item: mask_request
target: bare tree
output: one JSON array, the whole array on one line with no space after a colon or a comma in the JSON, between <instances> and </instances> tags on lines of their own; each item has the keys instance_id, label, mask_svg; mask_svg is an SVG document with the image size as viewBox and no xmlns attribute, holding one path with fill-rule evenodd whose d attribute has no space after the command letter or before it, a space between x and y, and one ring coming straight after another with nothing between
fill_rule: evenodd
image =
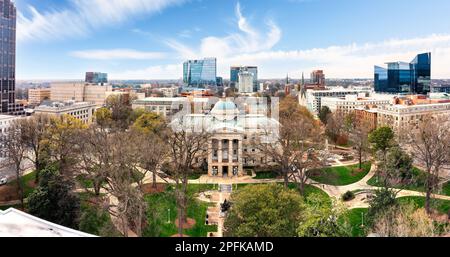
<instances>
[{"instance_id":1,"label":"bare tree","mask_svg":"<svg viewBox=\"0 0 450 257\"><path fill-rule=\"evenodd\" d=\"M428 215L424 209L417 209L414 204L402 204L398 206L393 206L389 208L376 218L372 232L382 237L433 237L439 235L439 231L435 226L433 220Z\"/></svg>"},{"instance_id":2,"label":"bare tree","mask_svg":"<svg viewBox=\"0 0 450 257\"><path fill-rule=\"evenodd\" d=\"M14 121L7 131L4 135L0 134L2 147L0 147L1 155L5 156L7 161L8 166L12 165L14 167L15 173L18 192L20 198L22 209L24 209L24 186L21 178L23 174L23 162L26 158L27 152L27 146L23 138L23 127L18 121Z\"/></svg>"},{"instance_id":3,"label":"bare tree","mask_svg":"<svg viewBox=\"0 0 450 257\"><path fill-rule=\"evenodd\" d=\"M325 130L326 134L331 140L334 144L335 145L338 143L339 139L342 135L344 133L345 125L345 116L340 112L336 112L328 115L327 122Z\"/></svg>"},{"instance_id":4,"label":"bare tree","mask_svg":"<svg viewBox=\"0 0 450 257\"><path fill-rule=\"evenodd\" d=\"M426 197L425 208L429 214L431 212L430 203L432 194L439 184L439 178L441 169L450 163L450 120L447 116L446 118L440 117L426 116L420 123L417 130L412 130L409 135L408 145L412 153L414 159L424 166L426 174L426 183L425 181Z\"/></svg>"},{"instance_id":5,"label":"bare tree","mask_svg":"<svg viewBox=\"0 0 450 257\"><path fill-rule=\"evenodd\" d=\"M137 157L139 149L136 143L136 138L129 132L121 132L114 135L114 145L111 149L112 155L112 164L109 171L107 179L107 185L105 188L112 197L116 200L109 207L110 212L113 216L117 217L120 222L121 229L124 236L128 236L128 232L131 228L139 237L142 233L143 221L145 218L145 213L147 208L147 204L144 198L144 194L138 184L143 178L139 172Z\"/></svg>"},{"instance_id":6,"label":"bare tree","mask_svg":"<svg viewBox=\"0 0 450 257\"><path fill-rule=\"evenodd\" d=\"M23 135L22 136L24 141L27 145L32 154L27 154L28 159L33 162L36 172L36 176L35 181L38 182L39 180L40 171L46 166L44 158L48 157L44 155L45 141L47 137L48 129L50 122L50 116L41 114L36 114L31 117L24 119L19 120Z\"/></svg>"},{"instance_id":7,"label":"bare tree","mask_svg":"<svg viewBox=\"0 0 450 257\"><path fill-rule=\"evenodd\" d=\"M78 142L79 147L78 149L80 160L77 164L78 170L77 175L80 175L84 179L92 181L94 189L94 193L99 196L103 184L106 183L109 174L112 168L113 162L112 149L114 145L114 134L110 132L102 126L93 125L88 129L80 131L77 135L79 139Z\"/></svg>"},{"instance_id":8,"label":"bare tree","mask_svg":"<svg viewBox=\"0 0 450 257\"><path fill-rule=\"evenodd\" d=\"M318 159L314 157L313 151L318 149L320 144L320 128L308 110L299 106L295 99L287 96L280 104L280 113L279 117L280 127L277 137L271 137L273 132L270 128L266 129L263 135L256 136L253 143L257 149L279 166L279 175L283 177L285 187L288 187L289 179L293 178L295 182L299 185L299 189L303 194L304 186L307 180L307 170L316 166ZM268 142L265 138L271 138L273 142Z\"/></svg>"},{"instance_id":9,"label":"bare tree","mask_svg":"<svg viewBox=\"0 0 450 257\"><path fill-rule=\"evenodd\" d=\"M183 234L183 225L187 220L187 202L188 200L187 195L188 177L193 171L193 167L197 162L197 160L201 160L208 154L208 144L210 136L203 128L198 130L190 130L183 126L176 129L172 129L168 134L167 141L169 148L170 163L172 170L172 176L176 183L176 195L178 212L179 232L181 237Z\"/></svg>"},{"instance_id":10,"label":"bare tree","mask_svg":"<svg viewBox=\"0 0 450 257\"><path fill-rule=\"evenodd\" d=\"M362 169L362 162L369 150L370 144L369 146L368 136L370 132L370 128L368 124L364 122L360 122L362 123L355 124L355 126L351 127L350 132L350 138L353 143L354 146L356 151L357 151L359 163L359 169Z\"/></svg>"},{"instance_id":11,"label":"bare tree","mask_svg":"<svg viewBox=\"0 0 450 257\"><path fill-rule=\"evenodd\" d=\"M153 188L156 188L157 184L157 173L160 169L164 162L167 160L169 152L169 148L161 136L154 133L148 133L136 132L136 137L139 138L138 142L140 150L138 154L140 164L144 178L149 171L152 175L152 180Z\"/></svg>"}]
</instances>

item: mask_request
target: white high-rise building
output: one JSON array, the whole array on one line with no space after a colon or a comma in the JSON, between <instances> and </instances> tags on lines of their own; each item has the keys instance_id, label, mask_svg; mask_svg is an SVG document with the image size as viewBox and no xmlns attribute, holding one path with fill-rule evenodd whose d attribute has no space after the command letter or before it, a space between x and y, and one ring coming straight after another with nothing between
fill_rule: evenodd
<instances>
[{"instance_id":1,"label":"white high-rise building","mask_svg":"<svg viewBox=\"0 0 450 257\"><path fill-rule=\"evenodd\" d=\"M239 73L239 93L252 93L254 92L253 87L253 81L254 81L253 77L253 73L245 71L243 71Z\"/></svg>"}]
</instances>

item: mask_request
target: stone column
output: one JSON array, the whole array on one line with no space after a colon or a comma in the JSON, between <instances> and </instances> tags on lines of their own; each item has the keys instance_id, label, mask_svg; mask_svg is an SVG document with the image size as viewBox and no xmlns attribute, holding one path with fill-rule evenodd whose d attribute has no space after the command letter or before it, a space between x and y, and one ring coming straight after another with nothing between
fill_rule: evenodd
<instances>
[{"instance_id":1,"label":"stone column","mask_svg":"<svg viewBox=\"0 0 450 257\"><path fill-rule=\"evenodd\" d=\"M222 147L222 139L219 139L218 142L218 176L223 176L222 161L223 156Z\"/></svg>"},{"instance_id":2,"label":"stone column","mask_svg":"<svg viewBox=\"0 0 450 257\"><path fill-rule=\"evenodd\" d=\"M222 163L223 155L222 146L223 148L222 143L222 139L218 140L218 163L220 164Z\"/></svg>"},{"instance_id":3,"label":"stone column","mask_svg":"<svg viewBox=\"0 0 450 257\"><path fill-rule=\"evenodd\" d=\"M229 162L230 164L233 163L233 140L229 140L229 149L228 147L229 155Z\"/></svg>"},{"instance_id":4,"label":"stone column","mask_svg":"<svg viewBox=\"0 0 450 257\"><path fill-rule=\"evenodd\" d=\"M239 174L240 176L244 175L243 166L243 143L242 139L239 139L238 144L238 156L239 170Z\"/></svg>"},{"instance_id":5,"label":"stone column","mask_svg":"<svg viewBox=\"0 0 450 257\"><path fill-rule=\"evenodd\" d=\"M213 157L213 143L212 145L213 139L210 139L208 143L208 175L211 176L212 176Z\"/></svg>"}]
</instances>

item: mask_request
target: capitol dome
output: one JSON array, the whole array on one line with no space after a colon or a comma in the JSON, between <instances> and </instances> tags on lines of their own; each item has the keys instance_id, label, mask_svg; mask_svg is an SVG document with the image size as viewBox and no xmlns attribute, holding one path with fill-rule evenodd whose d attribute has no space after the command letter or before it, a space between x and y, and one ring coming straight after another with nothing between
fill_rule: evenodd
<instances>
[{"instance_id":1,"label":"capitol dome","mask_svg":"<svg viewBox=\"0 0 450 257\"><path fill-rule=\"evenodd\" d=\"M222 121L229 120L233 120L239 115L239 111L236 105L236 104L231 101L227 100L220 100L220 101L216 103L214 107L211 111L212 116L216 119Z\"/></svg>"}]
</instances>

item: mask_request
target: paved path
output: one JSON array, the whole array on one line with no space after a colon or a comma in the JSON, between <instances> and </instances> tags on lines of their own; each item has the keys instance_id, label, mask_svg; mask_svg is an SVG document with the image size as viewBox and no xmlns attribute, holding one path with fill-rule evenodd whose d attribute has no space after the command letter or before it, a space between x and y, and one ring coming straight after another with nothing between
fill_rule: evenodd
<instances>
[{"instance_id":1,"label":"paved path","mask_svg":"<svg viewBox=\"0 0 450 257\"><path fill-rule=\"evenodd\" d=\"M372 191L381 188L379 187L371 186L366 183L375 175L377 169L376 165L372 165L370 171L364 178L357 182L353 184L343 186L339 186L327 185L319 183L310 179L308 183L317 187L321 189L327 193L331 197L338 199L340 199L343 194L348 191L362 190L363 191ZM356 208L366 208L370 205L367 202L367 193L363 193L357 195L352 201L344 202L347 207L351 209ZM424 197L427 195L423 192L407 190L401 190L397 195L397 197L418 196ZM434 194L432 197L436 199L446 200L450 200L450 196L440 195Z\"/></svg>"}]
</instances>

